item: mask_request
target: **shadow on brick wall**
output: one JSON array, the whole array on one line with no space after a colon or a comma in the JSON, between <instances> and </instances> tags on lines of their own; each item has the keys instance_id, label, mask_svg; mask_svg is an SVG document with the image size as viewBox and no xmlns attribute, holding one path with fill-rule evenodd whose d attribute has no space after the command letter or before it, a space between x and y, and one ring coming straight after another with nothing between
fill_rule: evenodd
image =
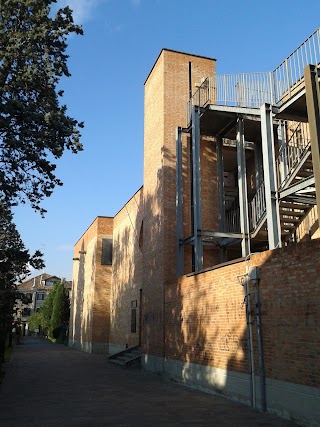
<instances>
[{"instance_id":1,"label":"shadow on brick wall","mask_svg":"<svg viewBox=\"0 0 320 427\"><path fill-rule=\"evenodd\" d=\"M167 154L166 162L172 166L165 166L157 172L157 184L153 194L143 194L143 216L137 217L135 222L126 228L115 243L116 251L113 269L127 268L129 279L120 285L115 307L132 298L129 281L142 283L141 332L141 347L145 357L146 367L153 357L150 369L165 373L177 381L226 395L250 403L250 368L248 353L250 347L247 335L246 304L243 279L250 266L258 266L260 271L260 287L263 352L266 375L268 379L319 388L320 378L319 328L320 324L320 264L318 255L320 246L320 240L314 240L251 256L247 261L237 260L225 266L215 266L210 270L176 279L175 226L175 188L165 188L173 179L175 172L172 158ZM257 337L257 321L254 297L254 289L251 284L249 297L251 307L253 356L255 375L259 377L259 353ZM132 244L131 233L134 233L134 250L130 253L127 245ZM163 203L164 194L168 195L171 191L171 196ZM143 219L143 245L140 239ZM258 387L256 401L260 400ZM114 311L115 323L118 317ZM129 324L127 320L126 326L128 333ZM191 179L185 175L184 180Z\"/></svg>"}]
</instances>

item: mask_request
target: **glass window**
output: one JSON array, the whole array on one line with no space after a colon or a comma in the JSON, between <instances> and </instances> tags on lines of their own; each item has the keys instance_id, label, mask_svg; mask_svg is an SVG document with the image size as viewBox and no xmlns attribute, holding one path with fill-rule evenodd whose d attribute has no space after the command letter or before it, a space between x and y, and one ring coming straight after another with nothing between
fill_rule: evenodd
<instances>
[{"instance_id":1,"label":"glass window","mask_svg":"<svg viewBox=\"0 0 320 427\"><path fill-rule=\"evenodd\" d=\"M136 333L137 325L137 300L133 301L131 301L131 333Z\"/></svg>"},{"instance_id":2,"label":"glass window","mask_svg":"<svg viewBox=\"0 0 320 427\"><path fill-rule=\"evenodd\" d=\"M102 238L102 250L101 261L101 265L112 265L112 248L113 250L112 243L112 239L104 238Z\"/></svg>"}]
</instances>

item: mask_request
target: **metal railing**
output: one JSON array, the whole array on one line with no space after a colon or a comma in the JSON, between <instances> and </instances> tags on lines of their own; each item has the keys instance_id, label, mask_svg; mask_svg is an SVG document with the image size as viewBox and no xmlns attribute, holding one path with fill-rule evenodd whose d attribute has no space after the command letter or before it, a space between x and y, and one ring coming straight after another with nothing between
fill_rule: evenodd
<instances>
[{"instance_id":1,"label":"metal railing","mask_svg":"<svg viewBox=\"0 0 320 427\"><path fill-rule=\"evenodd\" d=\"M319 65L320 61L320 29L318 28L273 71L273 81L274 87L273 89L275 97L275 104L280 104L283 100L292 95L304 78L304 67L309 64Z\"/></svg>"},{"instance_id":2,"label":"metal railing","mask_svg":"<svg viewBox=\"0 0 320 427\"><path fill-rule=\"evenodd\" d=\"M254 197L250 203L250 227L251 231L254 231L257 227L258 226L261 219L264 215L266 211L265 189L264 183L262 183L260 187L258 189Z\"/></svg>"},{"instance_id":3,"label":"metal railing","mask_svg":"<svg viewBox=\"0 0 320 427\"><path fill-rule=\"evenodd\" d=\"M272 90L273 86L272 81L272 72L259 72L257 73L250 73L232 74L217 76L216 79L216 103L219 105L237 106L244 107L259 108L264 103L273 103L273 94Z\"/></svg>"},{"instance_id":4,"label":"metal railing","mask_svg":"<svg viewBox=\"0 0 320 427\"><path fill-rule=\"evenodd\" d=\"M276 68L271 72L264 72L218 75L214 78L206 77L189 101L187 108L187 125L189 125L191 120L191 110L194 105L203 107L209 103L214 103L220 105L259 108L262 104L267 103L280 106L285 101L298 91L304 81L304 67L308 64L313 64L318 66L320 63L320 28L318 28Z\"/></svg>"},{"instance_id":5,"label":"metal railing","mask_svg":"<svg viewBox=\"0 0 320 427\"><path fill-rule=\"evenodd\" d=\"M231 233L239 233L240 231L240 209L241 208L237 207L226 212L225 221L225 231Z\"/></svg>"},{"instance_id":6,"label":"metal railing","mask_svg":"<svg viewBox=\"0 0 320 427\"><path fill-rule=\"evenodd\" d=\"M308 129L303 123L298 123L295 128L292 129L292 134L287 142L279 151L279 155L276 161L276 171L278 187L279 188L283 185L290 176L295 168L301 160L305 152L310 149L310 138Z\"/></svg>"},{"instance_id":7,"label":"metal railing","mask_svg":"<svg viewBox=\"0 0 320 427\"><path fill-rule=\"evenodd\" d=\"M215 102L215 95L216 89L215 84L215 80L209 77L208 77L203 80L201 84L190 99L187 105L187 124L189 124L191 120L191 114L192 106L196 106L203 107L208 104Z\"/></svg>"}]
</instances>

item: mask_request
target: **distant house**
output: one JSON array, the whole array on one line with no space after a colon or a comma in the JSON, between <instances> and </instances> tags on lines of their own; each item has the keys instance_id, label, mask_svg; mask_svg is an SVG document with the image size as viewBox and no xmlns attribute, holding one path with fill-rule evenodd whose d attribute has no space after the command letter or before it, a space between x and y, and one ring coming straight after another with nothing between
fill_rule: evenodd
<instances>
[{"instance_id":1,"label":"distant house","mask_svg":"<svg viewBox=\"0 0 320 427\"><path fill-rule=\"evenodd\" d=\"M44 273L36 276L17 285L17 291L21 294L21 298L17 299L15 307L14 320L22 322L23 331L28 330L28 320L31 314L38 311L41 307L50 290L53 288L54 284L63 281L66 288L71 292L72 283L71 281L67 281L57 276Z\"/></svg>"}]
</instances>

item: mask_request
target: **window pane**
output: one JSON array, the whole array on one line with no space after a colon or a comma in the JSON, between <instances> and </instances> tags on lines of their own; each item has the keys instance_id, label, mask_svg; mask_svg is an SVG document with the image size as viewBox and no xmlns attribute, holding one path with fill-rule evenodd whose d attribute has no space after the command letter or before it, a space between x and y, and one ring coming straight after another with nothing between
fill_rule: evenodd
<instances>
[{"instance_id":1,"label":"window pane","mask_svg":"<svg viewBox=\"0 0 320 427\"><path fill-rule=\"evenodd\" d=\"M136 311L137 311L136 309L132 309L131 312L131 333L136 333Z\"/></svg>"},{"instance_id":2,"label":"window pane","mask_svg":"<svg viewBox=\"0 0 320 427\"><path fill-rule=\"evenodd\" d=\"M102 249L101 264L104 265L112 265L112 239L103 238L102 241Z\"/></svg>"}]
</instances>

